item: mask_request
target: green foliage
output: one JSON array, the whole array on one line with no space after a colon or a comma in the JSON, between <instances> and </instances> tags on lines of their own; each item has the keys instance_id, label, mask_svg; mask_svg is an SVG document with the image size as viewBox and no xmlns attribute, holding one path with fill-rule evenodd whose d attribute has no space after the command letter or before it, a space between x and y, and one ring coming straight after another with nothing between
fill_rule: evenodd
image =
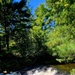
<instances>
[{"instance_id":1,"label":"green foliage","mask_svg":"<svg viewBox=\"0 0 75 75\"><path fill-rule=\"evenodd\" d=\"M1 57L0 61L0 65L1 67L0 69L2 68L2 70L4 69L8 69L12 70L13 69L14 71L14 68L10 68L14 66L14 65L16 66L16 70L19 68L21 68L21 63L25 65L23 66L27 66L25 64L29 63L30 65L29 61L31 60L27 57L30 55L31 57L32 53L31 50L32 46L30 45L32 45L31 40L29 35L30 33L30 28L32 28L31 23L30 24L31 17L30 10L26 4L26 0L22 0L18 3L19 2L15 3L12 3L13 0L9 3L7 2L10 0L6 0L2 2L2 5L0 2L0 27L1 25L0 30L1 31L3 32L0 32L0 59ZM1 51L4 51L4 53L1 53ZM23 57L23 59L22 60L18 60L21 59L21 58ZM1 64L2 64L3 64L2 67ZM5 66L7 67L3 68Z\"/></svg>"},{"instance_id":2,"label":"green foliage","mask_svg":"<svg viewBox=\"0 0 75 75\"><path fill-rule=\"evenodd\" d=\"M70 71L70 75L75 75L75 69L73 69Z\"/></svg>"},{"instance_id":3,"label":"green foliage","mask_svg":"<svg viewBox=\"0 0 75 75\"><path fill-rule=\"evenodd\" d=\"M12 55L18 56L22 58L22 57L26 60L23 62L28 61L33 61L33 64L36 60L36 58L39 59L41 59L41 56L46 58L45 56L46 54L50 54L51 56L56 57L56 60L60 62L70 62L75 60L75 4L74 0L46 0L46 5L42 4L36 8L35 12L35 16L37 17L32 17L30 10L26 4L26 1L22 0L19 2L21 3L12 3L12 1L10 0L6 0L2 2L2 0L0 0L0 50L1 50L5 51L5 55L7 53L12 53ZM7 66L11 66L14 65L9 62L5 65L9 64L11 64ZM51 25L51 24L54 20L55 24L56 25ZM17 61L15 62L18 64L20 64ZM0 55L6 57L2 54L0 54ZM5 64L4 62L3 63Z\"/></svg>"},{"instance_id":4,"label":"green foliage","mask_svg":"<svg viewBox=\"0 0 75 75\"><path fill-rule=\"evenodd\" d=\"M48 48L48 52L52 55L57 57L57 59L56 60L60 62L69 62L73 60L75 60L75 57L73 53L75 53L75 49L74 51L75 47L75 42L74 44L75 38L75 33L74 35L75 31L75 26L74 21L75 23L74 15L75 17L74 10L75 12L74 6L75 8L74 4L75 6L75 2L70 0L46 0L46 4L48 8L52 8L51 9L50 15L51 14L49 17L53 20L55 21L56 25L54 29L48 34L47 33L48 37L46 44L49 49Z\"/></svg>"},{"instance_id":5,"label":"green foliage","mask_svg":"<svg viewBox=\"0 0 75 75\"><path fill-rule=\"evenodd\" d=\"M42 4L36 8L35 13L36 17L35 22L36 25L40 25L41 27L44 26L44 29L48 29L45 27L47 27L47 23L48 24L52 21L50 17L50 11L51 13L50 9L48 9L43 5L45 4Z\"/></svg>"},{"instance_id":6,"label":"green foliage","mask_svg":"<svg viewBox=\"0 0 75 75\"><path fill-rule=\"evenodd\" d=\"M48 46L49 50L50 53L51 51L53 56L57 56L57 60L61 62L63 61L68 62L73 60L74 58L75 49L75 45L74 41L75 41L74 37L75 37L74 33L75 31L74 27L70 26L65 26L67 25L63 26L57 26L53 31L52 29L52 33L51 31L49 37L51 38L49 38L47 43L45 44ZM71 28L71 29L70 30L70 28Z\"/></svg>"},{"instance_id":7,"label":"green foliage","mask_svg":"<svg viewBox=\"0 0 75 75\"><path fill-rule=\"evenodd\" d=\"M3 36L5 33L3 28L1 24L0 26L0 36Z\"/></svg>"}]
</instances>

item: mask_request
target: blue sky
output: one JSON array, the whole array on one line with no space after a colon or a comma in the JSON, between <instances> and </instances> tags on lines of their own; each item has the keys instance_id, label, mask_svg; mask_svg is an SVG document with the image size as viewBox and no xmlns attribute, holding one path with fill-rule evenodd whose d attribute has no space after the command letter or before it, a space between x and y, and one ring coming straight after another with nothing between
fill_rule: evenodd
<instances>
[{"instance_id":1,"label":"blue sky","mask_svg":"<svg viewBox=\"0 0 75 75\"><path fill-rule=\"evenodd\" d=\"M40 4L41 4L45 2L45 0L30 0L29 5L31 7L31 11L33 15L35 10ZM19 2L21 0L15 0L13 1Z\"/></svg>"},{"instance_id":2,"label":"blue sky","mask_svg":"<svg viewBox=\"0 0 75 75\"><path fill-rule=\"evenodd\" d=\"M32 14L34 14L35 9L41 4L45 2L45 0L30 0L29 6L33 9L31 10Z\"/></svg>"}]
</instances>

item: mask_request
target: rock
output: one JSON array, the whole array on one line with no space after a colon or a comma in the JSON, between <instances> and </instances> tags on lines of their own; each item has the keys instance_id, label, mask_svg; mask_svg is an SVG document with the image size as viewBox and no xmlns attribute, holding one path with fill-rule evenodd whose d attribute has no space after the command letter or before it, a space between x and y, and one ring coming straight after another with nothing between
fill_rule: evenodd
<instances>
[{"instance_id":1,"label":"rock","mask_svg":"<svg viewBox=\"0 0 75 75\"><path fill-rule=\"evenodd\" d=\"M3 70L3 74L7 74L7 73L6 69L4 72Z\"/></svg>"}]
</instances>

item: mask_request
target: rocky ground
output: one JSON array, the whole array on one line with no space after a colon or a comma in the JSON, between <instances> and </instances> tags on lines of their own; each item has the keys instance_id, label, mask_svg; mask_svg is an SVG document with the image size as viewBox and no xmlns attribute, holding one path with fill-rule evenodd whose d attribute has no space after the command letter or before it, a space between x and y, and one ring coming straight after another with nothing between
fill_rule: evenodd
<instances>
[{"instance_id":1,"label":"rocky ground","mask_svg":"<svg viewBox=\"0 0 75 75\"><path fill-rule=\"evenodd\" d=\"M26 68L22 70L16 72L12 72L9 74L5 74L6 75L71 75L65 72L63 72L54 68L50 66L40 66L38 67L32 67ZM3 74L1 74L0 75L5 75Z\"/></svg>"}]
</instances>

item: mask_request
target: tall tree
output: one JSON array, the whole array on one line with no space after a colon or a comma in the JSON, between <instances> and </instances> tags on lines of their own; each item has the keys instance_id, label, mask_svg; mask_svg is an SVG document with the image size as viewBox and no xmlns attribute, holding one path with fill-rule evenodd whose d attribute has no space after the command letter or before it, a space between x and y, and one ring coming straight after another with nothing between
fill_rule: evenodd
<instances>
[{"instance_id":1,"label":"tall tree","mask_svg":"<svg viewBox=\"0 0 75 75\"><path fill-rule=\"evenodd\" d=\"M75 18L74 20L75 14L74 15L75 8L74 10L75 6L75 1L73 0L46 0L46 3L49 10L50 7L51 11L50 14L51 14L50 18L55 21L56 26L55 27L50 33L49 36L51 38L49 38L47 43L46 43L49 48L49 52L54 56L57 56L57 59L59 62L66 61L66 62L71 61L75 59L75 57L73 53L75 53L74 46L75 48L74 44L75 38L75 33L74 35L75 29L75 24L74 26Z\"/></svg>"},{"instance_id":2,"label":"tall tree","mask_svg":"<svg viewBox=\"0 0 75 75\"><path fill-rule=\"evenodd\" d=\"M26 62L28 59L25 61L26 60L24 59L23 59L24 61L24 62L23 62L22 61L22 58L20 62L20 60L16 59L21 57L21 56L25 57L26 55L26 58L28 53L26 52L28 51L30 47L30 43L29 45L31 39L29 39L29 31L31 27L32 27L30 23L31 17L30 10L27 5L27 0L20 0L20 2L13 2L13 0L2 0L0 3L0 50L3 50L1 51L0 52L0 65L2 65L0 69L5 70L6 68L6 70L10 68L14 65L17 64L16 67L20 67L18 66L20 65L19 63L21 62L23 63ZM18 55L20 55L20 57L15 57ZM15 68L17 69L19 68Z\"/></svg>"},{"instance_id":3,"label":"tall tree","mask_svg":"<svg viewBox=\"0 0 75 75\"><path fill-rule=\"evenodd\" d=\"M51 21L49 17L47 16L50 16L49 12L50 10L45 7L44 4L41 4L41 5L37 7L35 11L35 16L37 16L33 18L32 25L33 26L32 29L30 29L31 34L30 34L32 41L33 47L32 45L33 51L33 55L38 56L45 56L43 55L47 53L47 48L45 44L47 37L46 36L46 32L47 34L49 29L50 31L50 23Z\"/></svg>"},{"instance_id":4,"label":"tall tree","mask_svg":"<svg viewBox=\"0 0 75 75\"><path fill-rule=\"evenodd\" d=\"M25 30L29 28L31 28L30 23L27 22L29 22L30 12L30 11L26 5L26 0L22 0L18 3L19 2L13 3L13 0L8 0L10 1L6 0L2 0L2 2L0 2L0 7L1 5L0 10L0 17L1 17L0 21L1 25L4 29L5 34L4 35L5 39L6 37L6 42L5 40L6 44L7 50L9 50L9 42L10 44L9 39L10 37L8 36L12 36L12 39L14 35L17 31L18 33L22 31L20 30Z\"/></svg>"}]
</instances>

